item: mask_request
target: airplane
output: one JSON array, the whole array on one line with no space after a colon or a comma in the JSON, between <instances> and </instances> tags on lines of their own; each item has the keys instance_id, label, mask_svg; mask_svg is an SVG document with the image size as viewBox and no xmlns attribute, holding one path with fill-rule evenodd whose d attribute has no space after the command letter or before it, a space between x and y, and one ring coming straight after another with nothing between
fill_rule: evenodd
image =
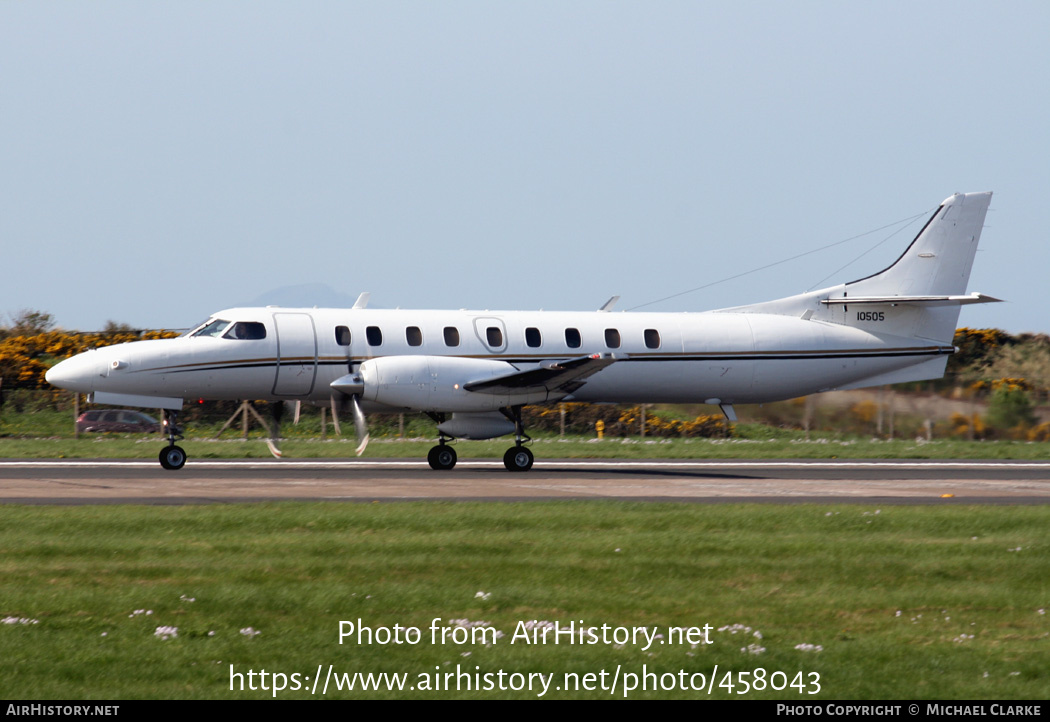
<instances>
[{"instance_id":1,"label":"airplane","mask_svg":"<svg viewBox=\"0 0 1050 722\"><path fill-rule=\"evenodd\" d=\"M365 411L420 411L437 423L438 441L427 456L433 470L451 470L458 461L452 439L490 439L514 433L515 443L503 457L508 471L528 471L534 463L521 413L523 406L567 401L615 403L705 403L719 406L729 421L736 421L734 405L771 402L827 391L941 378L946 367L961 306L1001 300L965 291L992 193L953 194L939 206L901 256L884 270L854 281L773 301L697 313L610 312L618 296L592 312L388 310L367 308L368 292L350 309L286 308L233 308L216 313L178 338L140 341L89 350L56 364L45 374L49 384L88 395L92 403L163 409L169 440L158 456L163 469L178 470L187 462L176 419L185 399L300 401L352 412L361 455L368 440ZM278 437L281 403L274 403L273 441Z\"/></svg>"}]
</instances>

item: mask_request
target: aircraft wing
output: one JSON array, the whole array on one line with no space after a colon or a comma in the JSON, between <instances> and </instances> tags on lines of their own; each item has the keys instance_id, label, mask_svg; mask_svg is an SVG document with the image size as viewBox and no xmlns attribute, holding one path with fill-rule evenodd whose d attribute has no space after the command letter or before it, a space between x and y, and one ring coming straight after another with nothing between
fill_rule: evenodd
<instances>
[{"instance_id":1,"label":"aircraft wing","mask_svg":"<svg viewBox=\"0 0 1050 722\"><path fill-rule=\"evenodd\" d=\"M466 383L462 388L473 392L495 394L510 392L520 392L527 389L545 389L549 392L571 393L582 386L585 379L615 362L617 358L609 354L594 354L563 360L546 361L534 368L516 371L505 375Z\"/></svg>"}]
</instances>

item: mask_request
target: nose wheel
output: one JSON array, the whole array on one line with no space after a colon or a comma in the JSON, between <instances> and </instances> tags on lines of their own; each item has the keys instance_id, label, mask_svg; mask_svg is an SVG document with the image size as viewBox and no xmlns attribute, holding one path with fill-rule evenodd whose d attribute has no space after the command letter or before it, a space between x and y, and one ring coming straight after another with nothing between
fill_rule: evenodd
<instances>
[{"instance_id":1,"label":"nose wheel","mask_svg":"<svg viewBox=\"0 0 1050 722\"><path fill-rule=\"evenodd\" d=\"M177 425L177 411L164 409L164 425L168 433L168 446L161 450L158 457L161 466L166 470L179 470L185 465L187 458L186 452L180 447L176 445L176 441L183 438Z\"/></svg>"},{"instance_id":2,"label":"nose wheel","mask_svg":"<svg viewBox=\"0 0 1050 722\"><path fill-rule=\"evenodd\" d=\"M162 449L159 455L159 461L162 467L167 470L179 470L184 466L187 458L185 451L180 447L176 445L172 445Z\"/></svg>"}]
</instances>

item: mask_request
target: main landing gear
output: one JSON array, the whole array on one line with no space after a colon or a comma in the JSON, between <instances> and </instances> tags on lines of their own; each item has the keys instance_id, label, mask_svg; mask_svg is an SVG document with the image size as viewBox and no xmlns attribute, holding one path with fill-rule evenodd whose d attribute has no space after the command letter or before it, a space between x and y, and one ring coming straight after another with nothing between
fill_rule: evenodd
<instances>
[{"instance_id":1,"label":"main landing gear","mask_svg":"<svg viewBox=\"0 0 1050 722\"><path fill-rule=\"evenodd\" d=\"M530 449L522 445L531 439L524 431L521 415L521 406L511 408L510 413L504 412L515 424L515 446L506 451L503 459L505 467L508 471L523 472L531 469L534 462L534 456Z\"/></svg>"},{"instance_id":2,"label":"main landing gear","mask_svg":"<svg viewBox=\"0 0 1050 722\"><path fill-rule=\"evenodd\" d=\"M505 468L509 471L522 472L530 470L534 463L534 455L524 444L532 439L524 431L521 415L521 406L500 411L515 424L515 446L508 449L505 453L503 459ZM443 432L439 431L438 445L431 448L427 456L427 461L432 469L442 471L448 471L454 468L457 462L457 455L455 449L447 443L453 438L448 436ZM427 412L429 416L439 425L445 422L445 414Z\"/></svg>"},{"instance_id":3,"label":"main landing gear","mask_svg":"<svg viewBox=\"0 0 1050 722\"><path fill-rule=\"evenodd\" d=\"M534 456L530 449L522 445L518 445L507 450L504 455L503 461L507 470L521 472L530 470L534 462Z\"/></svg>"},{"instance_id":4,"label":"main landing gear","mask_svg":"<svg viewBox=\"0 0 1050 722\"><path fill-rule=\"evenodd\" d=\"M176 441L183 438L177 425L177 411L164 409L164 426L168 432L168 446L162 449L159 455L159 461L162 467L167 470L179 470L184 466L187 458L186 452L180 447L176 445Z\"/></svg>"},{"instance_id":5,"label":"main landing gear","mask_svg":"<svg viewBox=\"0 0 1050 722\"><path fill-rule=\"evenodd\" d=\"M457 462L457 455L455 449L447 444L444 434L439 435L439 444L430 450L427 457L428 462L432 469L445 471L453 469Z\"/></svg>"},{"instance_id":6,"label":"main landing gear","mask_svg":"<svg viewBox=\"0 0 1050 722\"><path fill-rule=\"evenodd\" d=\"M440 471L448 471L454 468L458 459L456 451L446 443L452 437L447 437L444 433L439 430L438 445L431 448L427 456L427 461L432 469ZM439 425L445 422L446 418L445 414L440 413L426 412L435 423Z\"/></svg>"}]
</instances>

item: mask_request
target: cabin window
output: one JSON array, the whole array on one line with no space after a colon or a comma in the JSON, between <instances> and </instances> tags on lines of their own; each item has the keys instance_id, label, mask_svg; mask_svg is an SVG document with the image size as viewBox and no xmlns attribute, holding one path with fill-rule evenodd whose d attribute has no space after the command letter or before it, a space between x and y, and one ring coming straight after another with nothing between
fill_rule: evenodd
<instances>
[{"instance_id":1,"label":"cabin window","mask_svg":"<svg viewBox=\"0 0 1050 722\"><path fill-rule=\"evenodd\" d=\"M621 338L618 329L605 329L605 342L608 348L619 348L621 345Z\"/></svg>"},{"instance_id":2,"label":"cabin window","mask_svg":"<svg viewBox=\"0 0 1050 722\"><path fill-rule=\"evenodd\" d=\"M661 344L660 336L658 331L654 329L646 329L644 332L644 338L646 347L650 349L658 349Z\"/></svg>"},{"instance_id":3,"label":"cabin window","mask_svg":"<svg viewBox=\"0 0 1050 722\"><path fill-rule=\"evenodd\" d=\"M367 343L371 346L378 346L382 345L383 337L381 329L376 326L370 326L366 328L366 335Z\"/></svg>"},{"instance_id":4,"label":"cabin window","mask_svg":"<svg viewBox=\"0 0 1050 722\"><path fill-rule=\"evenodd\" d=\"M503 334L501 328L494 326L490 326L486 330L487 345L494 348L499 348L503 346Z\"/></svg>"},{"instance_id":5,"label":"cabin window","mask_svg":"<svg viewBox=\"0 0 1050 722\"><path fill-rule=\"evenodd\" d=\"M525 339L528 346L533 348L537 348L541 346L542 340L541 334L538 328L533 327L525 328Z\"/></svg>"},{"instance_id":6,"label":"cabin window","mask_svg":"<svg viewBox=\"0 0 1050 722\"><path fill-rule=\"evenodd\" d=\"M229 338L247 340L260 340L266 338L266 330L264 324L257 322L236 322L224 335L225 338Z\"/></svg>"},{"instance_id":7,"label":"cabin window","mask_svg":"<svg viewBox=\"0 0 1050 722\"><path fill-rule=\"evenodd\" d=\"M406 339L409 346L421 346L423 341L422 334L420 328L415 326L406 327Z\"/></svg>"},{"instance_id":8,"label":"cabin window","mask_svg":"<svg viewBox=\"0 0 1050 722\"><path fill-rule=\"evenodd\" d=\"M196 337L216 337L221 336L226 329L232 323L227 320L216 319L198 330L192 335Z\"/></svg>"},{"instance_id":9,"label":"cabin window","mask_svg":"<svg viewBox=\"0 0 1050 722\"><path fill-rule=\"evenodd\" d=\"M335 329L335 337L337 345L346 347L351 345L351 334L350 329L346 326L337 326Z\"/></svg>"},{"instance_id":10,"label":"cabin window","mask_svg":"<svg viewBox=\"0 0 1050 722\"><path fill-rule=\"evenodd\" d=\"M443 335L446 346L453 347L458 347L460 343L460 335L458 329L455 327L450 326L443 329Z\"/></svg>"},{"instance_id":11,"label":"cabin window","mask_svg":"<svg viewBox=\"0 0 1050 722\"><path fill-rule=\"evenodd\" d=\"M565 337L566 343L569 348L579 348L582 343L580 331L575 328L567 328L565 331Z\"/></svg>"}]
</instances>

